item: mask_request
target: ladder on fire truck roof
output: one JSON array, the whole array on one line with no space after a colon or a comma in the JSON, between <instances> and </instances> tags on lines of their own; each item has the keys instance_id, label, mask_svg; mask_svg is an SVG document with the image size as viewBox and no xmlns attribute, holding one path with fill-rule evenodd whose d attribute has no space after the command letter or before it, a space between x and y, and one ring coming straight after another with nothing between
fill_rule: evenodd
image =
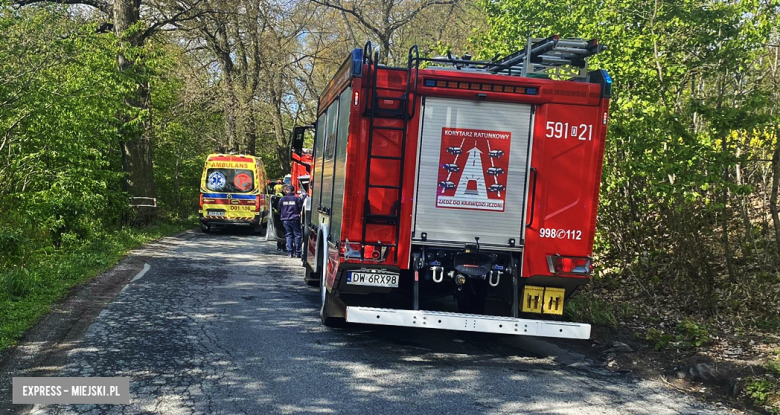
<instances>
[{"instance_id":1,"label":"ladder on fire truck roof","mask_svg":"<svg viewBox=\"0 0 780 415\"><path fill-rule=\"evenodd\" d=\"M479 61L471 60L470 56L466 55L460 58L453 58L449 51L447 57L417 58L418 62L430 62L434 64L445 65L458 70L527 77L547 77L551 75L561 78L585 79L588 75L587 66L587 58L605 50L606 46L599 43L597 39L588 40L579 38L563 39L556 35L545 38L529 38L526 47L505 57L496 60L486 61Z\"/></svg>"},{"instance_id":2,"label":"ladder on fire truck roof","mask_svg":"<svg viewBox=\"0 0 780 415\"><path fill-rule=\"evenodd\" d=\"M368 149L365 186L365 199L360 253L361 260L365 260L365 246L371 246L382 258L386 249L393 248L395 261L398 257L402 193L405 166L404 157L406 149L408 122L414 115L414 105L410 105L412 76L411 58L406 71L406 83L402 90L389 85L380 87L378 83L378 52L374 53L371 42L366 42L363 55L368 69L364 77L370 81L370 95L365 115L369 117ZM379 131L384 131L386 135L400 133L398 151L397 155L377 155L374 150L375 134ZM398 174L393 184L379 184L372 182L371 169L373 160L396 165ZM371 189L384 189L396 194L389 212L374 212L371 208ZM393 243L367 241L367 228L372 225L394 226L394 239ZM380 101L386 105L381 107Z\"/></svg>"}]
</instances>

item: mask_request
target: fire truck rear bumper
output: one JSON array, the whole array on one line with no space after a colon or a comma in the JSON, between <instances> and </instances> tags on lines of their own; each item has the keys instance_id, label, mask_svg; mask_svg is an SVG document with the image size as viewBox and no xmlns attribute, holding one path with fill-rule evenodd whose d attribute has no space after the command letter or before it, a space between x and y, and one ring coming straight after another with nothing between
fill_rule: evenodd
<instances>
[{"instance_id":1,"label":"fire truck rear bumper","mask_svg":"<svg viewBox=\"0 0 780 415\"><path fill-rule=\"evenodd\" d=\"M509 317L478 315L430 311L419 311L396 309L386 309L348 306L346 312L346 321L351 323L370 324L451 330L504 334L575 339L589 339L591 328L589 324L554 321L523 319Z\"/></svg>"}]
</instances>

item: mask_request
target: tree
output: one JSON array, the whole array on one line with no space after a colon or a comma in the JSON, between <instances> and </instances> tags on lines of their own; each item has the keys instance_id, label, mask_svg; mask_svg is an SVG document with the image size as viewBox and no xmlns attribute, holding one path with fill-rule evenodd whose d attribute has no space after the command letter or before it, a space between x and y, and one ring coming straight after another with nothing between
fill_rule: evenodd
<instances>
[{"instance_id":1,"label":"tree","mask_svg":"<svg viewBox=\"0 0 780 415\"><path fill-rule=\"evenodd\" d=\"M0 135L0 208L4 213L0 225L27 232L59 245L65 240L84 239L96 229L116 224L127 203L120 188L119 164L116 113L122 110L122 104L114 92L125 85L125 81L116 71L116 46L110 38L95 33L97 26L69 18L64 7L52 5L18 10L0 6L0 27L4 35L0 40Z\"/></svg>"},{"instance_id":2,"label":"tree","mask_svg":"<svg viewBox=\"0 0 780 415\"><path fill-rule=\"evenodd\" d=\"M607 68L615 81L600 210L602 239L610 242L609 255L619 255L623 269L645 254L656 262L668 264L666 271L688 283L690 290L701 294L702 307L714 312L717 269L712 264L723 265L732 283L737 280L733 262L737 253L731 240L735 231L732 195L750 191L734 179L740 161L744 157L733 137L737 131L751 131L763 123L762 112L768 102L766 88L757 87L763 71L755 63L777 21L776 2L709 2L705 5L675 0L643 0L594 2L525 2L513 0L493 1L484 0L482 4L489 16L490 30L476 39L485 45L484 57L508 53L521 48L528 37L545 37L556 33L564 37L597 38L610 49L592 59L594 66Z\"/></svg>"},{"instance_id":3,"label":"tree","mask_svg":"<svg viewBox=\"0 0 780 415\"><path fill-rule=\"evenodd\" d=\"M119 130L123 169L125 173L125 189L131 197L156 197L153 169L153 132L151 128L151 92L149 86L149 74L144 59L145 51L144 46L148 39L160 29L175 22L191 19L198 15L197 7L201 0L197 0L193 3L180 2L154 3L150 5L148 19L142 19L142 0L116 0L112 3L102 0L13 0L16 6L25 6L38 3L76 4L94 7L105 15L112 17L112 23L106 26L112 27L120 45L117 55L117 67L126 79L132 80L136 85L126 90L120 90L116 93L124 98L127 109L116 114L121 125ZM140 222L146 222L153 216L154 210L141 211Z\"/></svg>"},{"instance_id":4,"label":"tree","mask_svg":"<svg viewBox=\"0 0 780 415\"><path fill-rule=\"evenodd\" d=\"M214 80L222 92L220 99L224 116L225 139L218 147L227 151L269 156L278 163L278 172L289 171L289 135L294 124L312 122L314 115L317 91L313 79L321 52L326 50L323 33L317 30L317 16L313 7L306 3L297 3L291 6L270 1L258 3L237 0L230 6L240 12L222 13L209 13L180 26L191 46L190 51L201 63L202 67L216 67Z\"/></svg>"},{"instance_id":5,"label":"tree","mask_svg":"<svg viewBox=\"0 0 780 415\"><path fill-rule=\"evenodd\" d=\"M355 38L355 25L358 31L367 37L373 37L379 42L379 53L380 61L389 64L398 64L406 59L407 55L404 48L409 46L398 37L399 33L424 12L428 10L446 11L444 6L450 6L449 11L454 10L452 6L456 6L463 0L373 0L369 1L359 0L313 0L313 2L324 6L339 12L345 23L353 44L359 44L360 40ZM444 22L445 27L450 22Z\"/></svg>"}]
</instances>

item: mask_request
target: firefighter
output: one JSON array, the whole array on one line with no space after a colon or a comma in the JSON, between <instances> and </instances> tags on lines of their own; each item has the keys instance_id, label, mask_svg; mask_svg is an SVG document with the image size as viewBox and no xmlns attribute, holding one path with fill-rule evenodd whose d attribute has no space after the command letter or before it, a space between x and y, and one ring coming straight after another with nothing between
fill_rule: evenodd
<instances>
[{"instance_id":1,"label":"firefighter","mask_svg":"<svg viewBox=\"0 0 780 415\"><path fill-rule=\"evenodd\" d=\"M302 235L300 219L303 202L296 194L292 185L285 186L286 195L279 201L280 217L284 225L287 244L287 252L290 257L301 258L301 247Z\"/></svg>"},{"instance_id":2,"label":"firefighter","mask_svg":"<svg viewBox=\"0 0 780 415\"><path fill-rule=\"evenodd\" d=\"M280 216L280 200L284 195L283 185L281 179L276 181L269 181L268 187L272 193L271 202L273 213L275 228L283 229L283 223L279 220ZM276 247L277 251L286 251L286 240L277 240Z\"/></svg>"},{"instance_id":3,"label":"firefighter","mask_svg":"<svg viewBox=\"0 0 780 415\"><path fill-rule=\"evenodd\" d=\"M284 186L284 182L280 179L278 179L274 188L274 192L276 196L282 197L285 195Z\"/></svg>"}]
</instances>

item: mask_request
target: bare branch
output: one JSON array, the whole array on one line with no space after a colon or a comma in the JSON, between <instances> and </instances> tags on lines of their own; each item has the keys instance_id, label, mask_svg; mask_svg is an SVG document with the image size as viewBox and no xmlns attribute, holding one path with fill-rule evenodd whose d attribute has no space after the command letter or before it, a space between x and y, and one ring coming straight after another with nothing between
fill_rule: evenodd
<instances>
[{"instance_id":1,"label":"bare branch","mask_svg":"<svg viewBox=\"0 0 780 415\"><path fill-rule=\"evenodd\" d=\"M93 7L108 15L112 15L112 3L107 1L95 0L14 0L13 4L20 7L40 3L53 3L67 5L84 5Z\"/></svg>"}]
</instances>

